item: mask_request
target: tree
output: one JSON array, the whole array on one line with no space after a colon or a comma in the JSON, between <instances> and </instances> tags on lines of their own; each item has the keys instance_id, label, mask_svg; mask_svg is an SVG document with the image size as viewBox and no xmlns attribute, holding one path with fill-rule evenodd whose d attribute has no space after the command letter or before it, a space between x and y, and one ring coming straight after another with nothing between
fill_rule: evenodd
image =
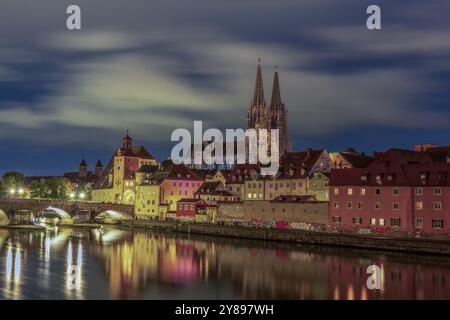
<instances>
[{"instance_id":1,"label":"tree","mask_svg":"<svg viewBox=\"0 0 450 320\"><path fill-rule=\"evenodd\" d=\"M47 183L45 179L41 179L37 180L33 180L30 185L30 197L33 198L46 198L48 197L49 191Z\"/></svg>"},{"instance_id":2,"label":"tree","mask_svg":"<svg viewBox=\"0 0 450 320\"><path fill-rule=\"evenodd\" d=\"M23 173L17 172L8 172L3 175L2 180L2 188L7 192L12 189L16 190L16 191L21 188L23 188L25 177Z\"/></svg>"},{"instance_id":3,"label":"tree","mask_svg":"<svg viewBox=\"0 0 450 320\"><path fill-rule=\"evenodd\" d=\"M49 191L49 195L48 197L52 199L56 199L60 200L67 199L70 191L70 183L66 178L56 177L51 177L47 182L48 187Z\"/></svg>"}]
</instances>

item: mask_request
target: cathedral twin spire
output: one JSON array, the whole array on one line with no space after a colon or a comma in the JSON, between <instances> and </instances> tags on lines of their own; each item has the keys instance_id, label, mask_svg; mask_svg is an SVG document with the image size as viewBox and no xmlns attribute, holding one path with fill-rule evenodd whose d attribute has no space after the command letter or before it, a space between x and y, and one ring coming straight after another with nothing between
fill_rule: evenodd
<instances>
[{"instance_id":1,"label":"cathedral twin spire","mask_svg":"<svg viewBox=\"0 0 450 320\"><path fill-rule=\"evenodd\" d=\"M274 77L273 87L270 107L268 109L264 96L263 80L261 66L261 60L259 57L257 68L256 80L253 99L248 111L247 120L247 129L279 129L279 136L280 156L290 150L289 136L287 122L287 112L284 104L282 101L279 81L278 66L276 66Z\"/></svg>"}]
</instances>

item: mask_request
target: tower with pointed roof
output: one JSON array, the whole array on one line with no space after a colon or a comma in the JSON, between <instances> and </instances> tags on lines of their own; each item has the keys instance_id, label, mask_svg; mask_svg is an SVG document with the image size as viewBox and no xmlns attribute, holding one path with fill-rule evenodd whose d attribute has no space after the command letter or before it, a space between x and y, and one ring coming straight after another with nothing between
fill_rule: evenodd
<instances>
[{"instance_id":1,"label":"tower with pointed roof","mask_svg":"<svg viewBox=\"0 0 450 320\"><path fill-rule=\"evenodd\" d=\"M281 93L279 81L279 77L278 66L276 66L274 77L273 87L270 108L270 115L271 129L279 129L279 152L280 156L291 150L290 149L290 143L288 127L287 116L287 111L285 105L282 101L281 97Z\"/></svg>"},{"instance_id":2,"label":"tower with pointed roof","mask_svg":"<svg viewBox=\"0 0 450 320\"><path fill-rule=\"evenodd\" d=\"M126 133L126 134L124 138L123 139L123 149L126 150L130 150L132 147L132 143L133 139L129 136L129 132L127 128Z\"/></svg>"},{"instance_id":3,"label":"tower with pointed roof","mask_svg":"<svg viewBox=\"0 0 450 320\"><path fill-rule=\"evenodd\" d=\"M266 103L264 96L263 80L262 75L261 64L261 60L259 57L258 61L256 79L253 98L250 105L247 116L247 129L256 129L257 131L260 129L269 129L270 120L269 115L269 110Z\"/></svg>"},{"instance_id":4,"label":"tower with pointed roof","mask_svg":"<svg viewBox=\"0 0 450 320\"><path fill-rule=\"evenodd\" d=\"M98 160L95 167L95 173L99 178L100 176L103 172L103 165L101 161L99 160Z\"/></svg>"},{"instance_id":5,"label":"tower with pointed roof","mask_svg":"<svg viewBox=\"0 0 450 320\"><path fill-rule=\"evenodd\" d=\"M84 156L80 163L79 168L79 176L85 178L86 178L88 173L88 167L86 162L84 158Z\"/></svg>"}]
</instances>

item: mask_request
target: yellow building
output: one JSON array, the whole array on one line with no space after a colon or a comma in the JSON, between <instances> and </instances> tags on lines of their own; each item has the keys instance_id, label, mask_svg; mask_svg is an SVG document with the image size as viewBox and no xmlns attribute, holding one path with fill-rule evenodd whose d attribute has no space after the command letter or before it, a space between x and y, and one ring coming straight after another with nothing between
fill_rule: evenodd
<instances>
[{"instance_id":1,"label":"yellow building","mask_svg":"<svg viewBox=\"0 0 450 320\"><path fill-rule=\"evenodd\" d=\"M108 165L92 188L92 201L97 202L119 203L126 204L134 204L136 199L137 185L135 173L142 167L149 166L157 166L158 164L154 157L142 146L132 146L133 140L127 133L123 140L123 147L116 150Z\"/></svg>"}]
</instances>

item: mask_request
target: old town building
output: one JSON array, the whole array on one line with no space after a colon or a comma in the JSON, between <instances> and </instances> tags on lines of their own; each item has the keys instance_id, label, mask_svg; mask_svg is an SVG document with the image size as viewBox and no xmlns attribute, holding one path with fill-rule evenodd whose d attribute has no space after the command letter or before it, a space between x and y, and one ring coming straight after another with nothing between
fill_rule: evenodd
<instances>
[{"instance_id":1,"label":"old town building","mask_svg":"<svg viewBox=\"0 0 450 320\"><path fill-rule=\"evenodd\" d=\"M402 231L410 233L415 232L422 233L448 233L449 228L450 190L450 163L437 163L425 152L395 149L391 149L386 152L378 155L372 163L365 168L340 169L332 170L330 176L330 223L337 227L344 228L351 228L374 232Z\"/></svg>"},{"instance_id":2,"label":"old town building","mask_svg":"<svg viewBox=\"0 0 450 320\"><path fill-rule=\"evenodd\" d=\"M363 168L369 165L373 160L373 158L362 153L357 152L354 148L349 148L342 152L338 152L330 153L331 165L332 163L332 168L338 169L353 168Z\"/></svg>"},{"instance_id":3,"label":"old town building","mask_svg":"<svg viewBox=\"0 0 450 320\"><path fill-rule=\"evenodd\" d=\"M103 172L93 187L92 194L92 200L96 202L108 202L128 204L134 204L136 197L136 180L135 173L143 166L150 165L155 166L158 164L154 157L142 146L133 146L133 139L129 136L128 131L123 139L123 146L117 149Z\"/></svg>"}]
</instances>

